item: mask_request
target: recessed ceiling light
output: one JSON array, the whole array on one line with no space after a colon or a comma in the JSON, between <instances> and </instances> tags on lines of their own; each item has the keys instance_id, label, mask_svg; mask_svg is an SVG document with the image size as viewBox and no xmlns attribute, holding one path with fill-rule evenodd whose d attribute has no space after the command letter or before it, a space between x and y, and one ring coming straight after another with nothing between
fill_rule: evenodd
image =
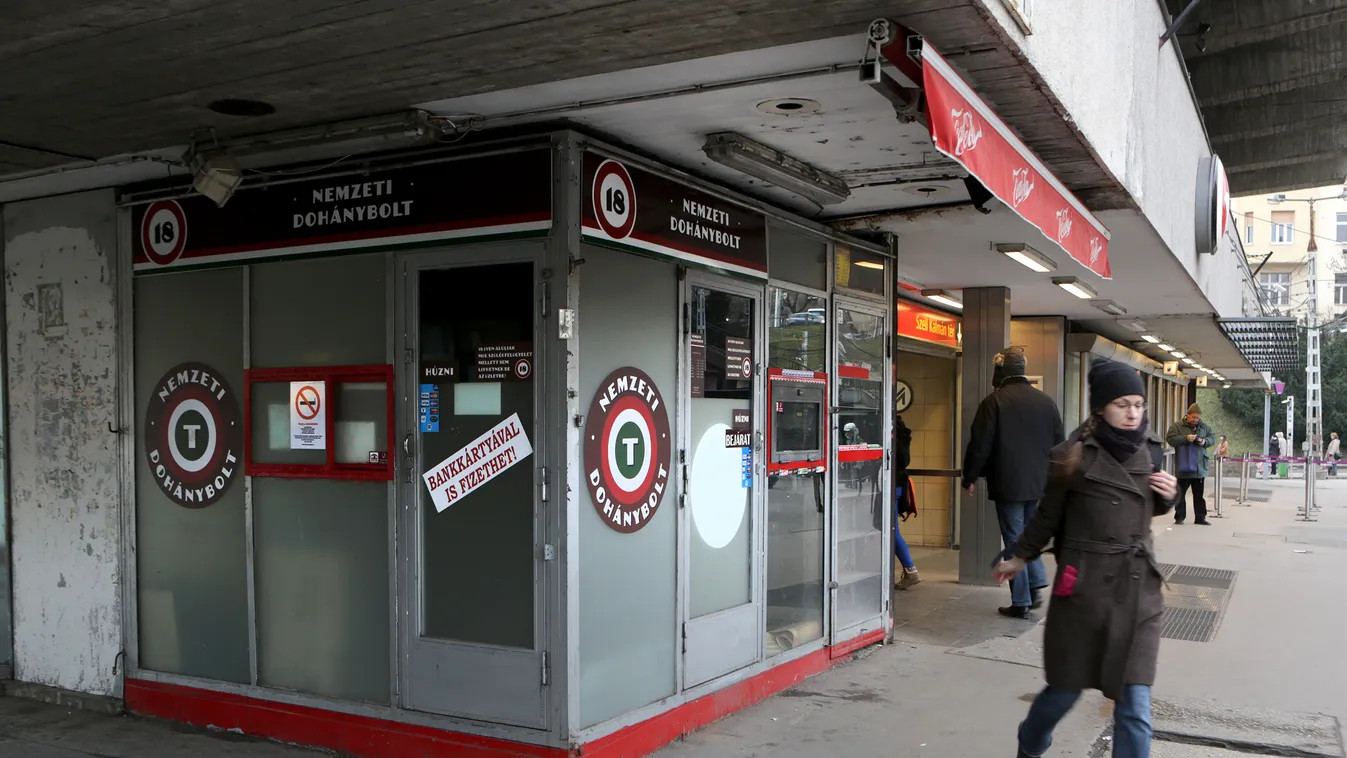
<instances>
[{"instance_id":1,"label":"recessed ceiling light","mask_svg":"<svg viewBox=\"0 0 1347 758\"><path fill-rule=\"evenodd\" d=\"M1096 297L1098 294L1094 289L1082 282L1076 277L1071 276L1067 277L1056 277L1051 280L1053 284L1060 287L1077 298L1089 300Z\"/></svg>"},{"instance_id":2,"label":"recessed ceiling light","mask_svg":"<svg viewBox=\"0 0 1347 758\"><path fill-rule=\"evenodd\" d=\"M274 114L277 110L273 105L259 100L231 98L226 98L213 101L207 105L208 109L222 115L241 117L260 117Z\"/></svg>"},{"instance_id":3,"label":"recessed ceiling light","mask_svg":"<svg viewBox=\"0 0 1347 758\"><path fill-rule=\"evenodd\" d=\"M936 289L927 289L922 291L922 296L933 301L949 307L961 310L963 306L962 302L951 293L946 290Z\"/></svg>"},{"instance_id":4,"label":"recessed ceiling light","mask_svg":"<svg viewBox=\"0 0 1347 758\"><path fill-rule=\"evenodd\" d=\"M1034 248L1024 243L997 243L994 249L1037 273L1047 273L1057 268L1055 262Z\"/></svg>"},{"instance_id":5,"label":"recessed ceiling light","mask_svg":"<svg viewBox=\"0 0 1347 758\"><path fill-rule=\"evenodd\" d=\"M816 113L821 109L821 105L817 101L797 98L784 98L764 101L757 105L757 109L765 113L790 116L796 116Z\"/></svg>"}]
</instances>

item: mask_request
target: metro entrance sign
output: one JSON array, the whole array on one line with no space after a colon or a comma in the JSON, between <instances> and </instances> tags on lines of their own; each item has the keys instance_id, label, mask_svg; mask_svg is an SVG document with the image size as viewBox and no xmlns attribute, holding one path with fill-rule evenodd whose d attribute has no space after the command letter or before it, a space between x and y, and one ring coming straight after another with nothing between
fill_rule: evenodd
<instances>
[{"instance_id":1,"label":"metro entrance sign","mask_svg":"<svg viewBox=\"0 0 1347 758\"><path fill-rule=\"evenodd\" d=\"M957 349L961 346L961 326L959 317L946 313L926 308L899 298L896 305L897 310L896 331L900 336Z\"/></svg>"}]
</instances>

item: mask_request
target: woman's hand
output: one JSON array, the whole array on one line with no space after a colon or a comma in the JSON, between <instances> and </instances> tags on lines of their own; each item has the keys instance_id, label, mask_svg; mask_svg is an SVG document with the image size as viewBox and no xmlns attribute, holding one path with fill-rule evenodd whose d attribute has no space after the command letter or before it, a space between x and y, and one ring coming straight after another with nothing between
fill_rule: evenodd
<instances>
[{"instance_id":1,"label":"woman's hand","mask_svg":"<svg viewBox=\"0 0 1347 758\"><path fill-rule=\"evenodd\" d=\"M1150 485L1153 491L1162 497L1165 501L1172 501L1177 497L1178 485L1178 480L1170 473L1163 471L1150 474L1149 481Z\"/></svg>"},{"instance_id":2,"label":"woman's hand","mask_svg":"<svg viewBox=\"0 0 1347 758\"><path fill-rule=\"evenodd\" d=\"M994 576L998 584L1002 584L1011 579L1025 569L1026 564L1023 559L1017 557L1002 561L994 568Z\"/></svg>"}]
</instances>

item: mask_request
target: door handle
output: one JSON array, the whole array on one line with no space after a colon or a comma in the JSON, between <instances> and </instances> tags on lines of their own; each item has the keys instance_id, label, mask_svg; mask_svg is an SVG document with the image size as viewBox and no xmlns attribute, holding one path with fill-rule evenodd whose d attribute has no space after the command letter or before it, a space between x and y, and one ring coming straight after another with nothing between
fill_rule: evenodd
<instances>
[{"instance_id":1,"label":"door handle","mask_svg":"<svg viewBox=\"0 0 1347 758\"><path fill-rule=\"evenodd\" d=\"M410 458L412 454L411 451L411 442L414 435L410 432L405 435L403 442L403 449L406 456Z\"/></svg>"}]
</instances>

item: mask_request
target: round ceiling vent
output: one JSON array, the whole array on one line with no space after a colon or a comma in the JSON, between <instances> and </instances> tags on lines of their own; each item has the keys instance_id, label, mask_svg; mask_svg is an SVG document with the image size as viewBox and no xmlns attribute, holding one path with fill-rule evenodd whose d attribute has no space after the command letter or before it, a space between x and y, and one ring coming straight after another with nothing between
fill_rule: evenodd
<instances>
[{"instance_id":1,"label":"round ceiling vent","mask_svg":"<svg viewBox=\"0 0 1347 758\"><path fill-rule=\"evenodd\" d=\"M758 104L757 109L763 112L776 115L795 116L818 113L821 108L820 104L813 100L794 98L784 98L765 101Z\"/></svg>"},{"instance_id":2,"label":"round ceiling vent","mask_svg":"<svg viewBox=\"0 0 1347 758\"><path fill-rule=\"evenodd\" d=\"M944 195L948 193L948 188L940 185L917 184L903 189L904 192L921 197L936 197Z\"/></svg>"},{"instance_id":3,"label":"round ceiling vent","mask_svg":"<svg viewBox=\"0 0 1347 758\"><path fill-rule=\"evenodd\" d=\"M210 102L208 108L212 111L224 115L242 117L257 117L270 115L276 113L276 108L271 104L257 100L227 98Z\"/></svg>"}]
</instances>

